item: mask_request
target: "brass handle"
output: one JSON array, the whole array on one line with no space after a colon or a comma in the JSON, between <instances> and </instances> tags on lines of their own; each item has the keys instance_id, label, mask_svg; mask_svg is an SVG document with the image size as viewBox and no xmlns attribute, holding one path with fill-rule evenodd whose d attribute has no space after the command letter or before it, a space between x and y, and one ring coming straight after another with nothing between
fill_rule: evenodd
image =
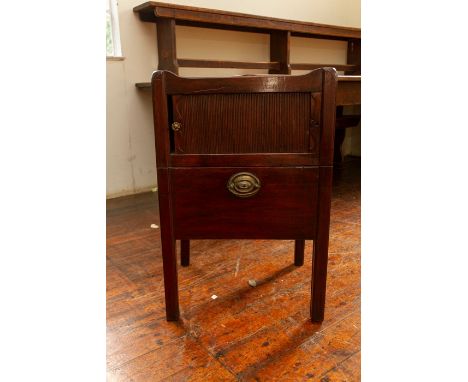
<instances>
[{"instance_id":1,"label":"brass handle","mask_svg":"<svg viewBox=\"0 0 468 382\"><path fill-rule=\"evenodd\" d=\"M171 126L173 131L178 131L180 130L182 126L180 122L173 122Z\"/></svg>"},{"instance_id":2,"label":"brass handle","mask_svg":"<svg viewBox=\"0 0 468 382\"><path fill-rule=\"evenodd\" d=\"M254 195L260 190L261 184L259 180L256 176L251 173L245 172L241 172L235 174L231 176L227 183L227 187L230 192L234 195L241 198L245 198L250 197Z\"/></svg>"}]
</instances>

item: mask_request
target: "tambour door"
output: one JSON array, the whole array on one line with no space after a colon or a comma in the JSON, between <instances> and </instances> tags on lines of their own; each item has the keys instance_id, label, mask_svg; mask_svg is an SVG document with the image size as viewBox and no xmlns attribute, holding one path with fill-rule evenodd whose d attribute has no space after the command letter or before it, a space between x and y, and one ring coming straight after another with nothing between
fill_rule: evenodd
<instances>
[{"instance_id":1,"label":"tambour door","mask_svg":"<svg viewBox=\"0 0 468 382\"><path fill-rule=\"evenodd\" d=\"M171 140L171 150L173 154L221 154L276 153L306 153L317 154L318 150L320 117L320 93L294 92L277 93L193 94L172 96Z\"/></svg>"}]
</instances>

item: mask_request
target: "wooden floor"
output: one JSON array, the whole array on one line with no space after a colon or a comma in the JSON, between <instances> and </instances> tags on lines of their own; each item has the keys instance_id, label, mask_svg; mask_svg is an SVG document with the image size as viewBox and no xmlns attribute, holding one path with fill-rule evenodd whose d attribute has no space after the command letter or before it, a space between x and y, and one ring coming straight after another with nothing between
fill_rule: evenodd
<instances>
[{"instance_id":1,"label":"wooden floor","mask_svg":"<svg viewBox=\"0 0 468 382\"><path fill-rule=\"evenodd\" d=\"M168 323L165 319L162 265L159 229L150 228L151 224L159 225L156 192L108 200L107 225L107 353L108 381L323 381L360 381L360 161L347 160L340 170L335 169L325 321L320 325L309 322L311 257L312 245L307 241L304 267L293 266L294 241L239 240L191 241L191 266L179 269L181 319L179 323ZM257 281L257 287L248 286L249 278Z\"/></svg>"}]
</instances>

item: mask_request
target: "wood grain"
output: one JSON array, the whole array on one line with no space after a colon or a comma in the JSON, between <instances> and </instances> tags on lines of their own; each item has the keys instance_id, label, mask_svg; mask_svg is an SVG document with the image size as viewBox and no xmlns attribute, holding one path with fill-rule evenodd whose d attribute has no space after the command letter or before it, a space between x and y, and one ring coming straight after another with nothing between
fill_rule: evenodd
<instances>
[{"instance_id":1,"label":"wood grain","mask_svg":"<svg viewBox=\"0 0 468 382\"><path fill-rule=\"evenodd\" d=\"M252 62L238 61L216 60L189 59L185 58L180 58L177 60L179 67L186 67L209 68L227 68L250 69L279 69L280 63L273 60L270 62Z\"/></svg>"},{"instance_id":2,"label":"wood grain","mask_svg":"<svg viewBox=\"0 0 468 382\"><path fill-rule=\"evenodd\" d=\"M221 166L240 167L249 166L270 167L274 166L279 167L302 166L318 166L318 154L314 154L310 153L306 154L296 153L298 154L286 153L255 153L251 154L244 154L240 155L236 154L180 154L170 155L169 161L172 167L200 167L205 166L212 167ZM312 147L311 151L315 151Z\"/></svg>"},{"instance_id":3,"label":"wood grain","mask_svg":"<svg viewBox=\"0 0 468 382\"><path fill-rule=\"evenodd\" d=\"M329 213L335 120L335 101L337 74L335 68L322 68L301 76L278 75L219 78L182 78L168 71L158 71L153 74L153 102L155 133L158 176L161 192L159 199L162 223L161 227L167 321L175 320L179 318L177 264L175 256L175 240L251 238L276 239L314 240L314 266L312 274L312 286L311 319L316 322L323 320L324 310L327 261ZM228 160L217 167L176 167L174 161L178 155L202 155L206 157L226 154L247 160L264 153L274 157L281 153L292 155L299 153L309 155L311 160L318 158L319 167L256 167L252 166L236 167ZM241 174L256 180L256 194L245 197L227 189L231 179ZM187 263L186 247L183 243L182 265ZM238 185L245 190L251 183L244 179ZM295 256L295 263L300 262L298 250Z\"/></svg>"},{"instance_id":4,"label":"wood grain","mask_svg":"<svg viewBox=\"0 0 468 382\"><path fill-rule=\"evenodd\" d=\"M183 94L223 94L246 93L263 93L270 92L274 93L285 92L289 93L294 92L322 92L322 81L315 71L302 75L287 76L283 75L270 75L266 76L258 75L252 75L217 78L210 77L198 78L179 77L171 72L164 72L166 87L166 91L168 95ZM152 76L157 76L156 71Z\"/></svg>"},{"instance_id":5,"label":"wood grain","mask_svg":"<svg viewBox=\"0 0 468 382\"><path fill-rule=\"evenodd\" d=\"M250 31L254 29L258 31L284 30L303 35L307 35L319 38L324 38L331 37L344 40L352 38L360 38L361 32L359 28L355 28L289 20L277 18L203 8L180 5L155 2L150 1L139 5L133 8L134 12L139 13L141 20L147 22L159 22L160 19L169 18L176 20L178 25L186 25L204 27L210 27L217 26L218 28L239 30L244 29Z\"/></svg>"},{"instance_id":6,"label":"wood grain","mask_svg":"<svg viewBox=\"0 0 468 382\"><path fill-rule=\"evenodd\" d=\"M310 70L330 66L346 74L357 75L361 73L361 29L296 21L210 9L155 2L146 2L134 8L134 12L138 13L141 21L157 23L158 40L159 69L168 70L178 75L179 66L190 67L221 68L261 69L268 69L269 74L291 74L291 70ZM181 25L259 33L266 33L270 35L270 62L256 62L177 58L176 45L176 25ZM327 39L332 40L342 40L347 42L347 64L295 63L290 63L290 45L292 36ZM360 104L360 80L355 77L340 76L336 99L336 106ZM218 91L222 93L249 91L248 80L242 89L230 85ZM143 83L136 83L137 89L144 89L150 85ZM337 144L335 159L340 159L338 152L339 145ZM338 136L343 137L344 132L340 132ZM169 93L171 93L171 85L168 85Z\"/></svg>"},{"instance_id":7,"label":"wood grain","mask_svg":"<svg viewBox=\"0 0 468 382\"><path fill-rule=\"evenodd\" d=\"M357 40L349 40L347 48L347 63L350 64L355 65L355 69L349 69L344 73L347 74L356 75L361 74L361 41L356 39Z\"/></svg>"},{"instance_id":8,"label":"wood grain","mask_svg":"<svg viewBox=\"0 0 468 382\"><path fill-rule=\"evenodd\" d=\"M292 264L294 241L248 240L195 240L191 242L191 266L179 270L181 317L178 323L165 321L163 270L159 233L149 225L160 224L156 193L149 193L109 200L107 212L107 353L108 381L278 381L359 382L360 376L360 161L345 161L343 167L335 171L332 201L325 321L320 325L310 323L308 307L312 253L312 241L305 241L304 267L296 267ZM257 279L257 287L253 288L246 283L251 278ZM219 297L214 300L210 297L214 294Z\"/></svg>"},{"instance_id":9,"label":"wood grain","mask_svg":"<svg viewBox=\"0 0 468 382\"><path fill-rule=\"evenodd\" d=\"M168 70L174 73L178 73L178 65L176 49L176 34L175 21L172 19L163 19L156 25L157 31L157 38L158 60L158 68Z\"/></svg>"},{"instance_id":10,"label":"wood grain","mask_svg":"<svg viewBox=\"0 0 468 382\"><path fill-rule=\"evenodd\" d=\"M351 105L359 105L361 102L361 94L360 90L361 84L361 76L357 75L338 75L337 77L338 83L336 99L336 106ZM140 83L136 83L135 86L140 89L151 89L151 82L142 82Z\"/></svg>"},{"instance_id":11,"label":"wood grain","mask_svg":"<svg viewBox=\"0 0 468 382\"><path fill-rule=\"evenodd\" d=\"M179 131L174 132L175 152L185 154L221 154L244 153L309 153L309 141L311 110L311 93L273 93L269 94L251 93L249 94L217 94L173 96L173 119L183 125Z\"/></svg>"},{"instance_id":12,"label":"wood grain","mask_svg":"<svg viewBox=\"0 0 468 382\"><path fill-rule=\"evenodd\" d=\"M169 176L171 176L175 239L257 238L284 239L312 239L315 235L315 217L317 206L318 169L307 167L291 168L261 167L253 169L248 167L240 168L172 168ZM240 198L232 195L227 188L227 183L230 177L238 172L251 172L259 178L262 186L257 194L248 198Z\"/></svg>"},{"instance_id":13,"label":"wood grain","mask_svg":"<svg viewBox=\"0 0 468 382\"><path fill-rule=\"evenodd\" d=\"M361 104L361 88L360 75L357 81L353 75L349 80L343 80L344 77L338 78L338 85L336 97L336 106L353 105L357 105Z\"/></svg>"},{"instance_id":14,"label":"wood grain","mask_svg":"<svg viewBox=\"0 0 468 382\"><path fill-rule=\"evenodd\" d=\"M357 66L356 65L346 64L330 64L310 63L292 63L291 65L291 69L296 70L312 70L324 67L333 67L338 71L352 71L356 70Z\"/></svg>"},{"instance_id":15,"label":"wood grain","mask_svg":"<svg viewBox=\"0 0 468 382\"><path fill-rule=\"evenodd\" d=\"M290 55L290 49L291 31L270 31L270 60L279 62L279 68L271 68L269 71L270 74L291 74Z\"/></svg>"}]
</instances>

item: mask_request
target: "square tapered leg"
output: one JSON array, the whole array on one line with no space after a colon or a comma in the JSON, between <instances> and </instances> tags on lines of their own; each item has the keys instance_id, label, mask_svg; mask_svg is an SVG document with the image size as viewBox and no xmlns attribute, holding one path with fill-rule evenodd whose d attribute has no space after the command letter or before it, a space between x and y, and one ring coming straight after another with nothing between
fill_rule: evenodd
<instances>
[{"instance_id":1,"label":"square tapered leg","mask_svg":"<svg viewBox=\"0 0 468 382\"><path fill-rule=\"evenodd\" d=\"M327 270L328 250L328 237L325 244L319 240L314 240L313 252L312 269L311 294L311 300L310 313L312 322L322 322L324 318L326 287Z\"/></svg>"},{"instance_id":2,"label":"square tapered leg","mask_svg":"<svg viewBox=\"0 0 468 382\"><path fill-rule=\"evenodd\" d=\"M181 266L185 267L189 266L190 262L190 241L188 240L181 240Z\"/></svg>"},{"instance_id":3,"label":"square tapered leg","mask_svg":"<svg viewBox=\"0 0 468 382\"><path fill-rule=\"evenodd\" d=\"M294 265L297 266L302 266L304 263L305 240L295 240L294 260Z\"/></svg>"},{"instance_id":4,"label":"square tapered leg","mask_svg":"<svg viewBox=\"0 0 468 382\"><path fill-rule=\"evenodd\" d=\"M178 279L177 274L177 267L176 244L174 237L173 227L170 218L170 200L168 195L164 193L159 193L159 203L161 223L161 244L163 263L164 286L165 292L166 317L168 321L177 321L179 317ZM159 180L161 185L165 178L163 173L161 170L161 175L157 175Z\"/></svg>"},{"instance_id":5,"label":"square tapered leg","mask_svg":"<svg viewBox=\"0 0 468 382\"><path fill-rule=\"evenodd\" d=\"M319 206L317 234L313 244L312 270L311 285L311 300L310 313L312 322L322 322L324 318L325 303L328 255L330 221L332 173L332 168L320 168L320 182L319 195L321 202Z\"/></svg>"}]
</instances>

